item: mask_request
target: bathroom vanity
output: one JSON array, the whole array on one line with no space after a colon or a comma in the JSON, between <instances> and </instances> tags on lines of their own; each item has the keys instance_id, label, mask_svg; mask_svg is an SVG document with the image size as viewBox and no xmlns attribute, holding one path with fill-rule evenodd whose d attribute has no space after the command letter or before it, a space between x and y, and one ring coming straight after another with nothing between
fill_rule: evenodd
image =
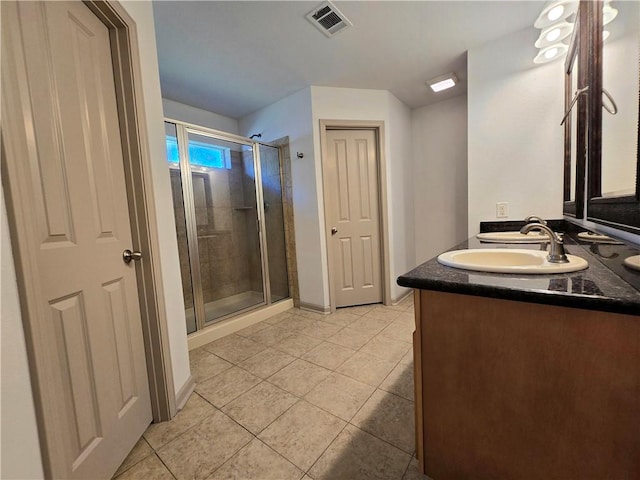
<instances>
[{"instance_id":1,"label":"bathroom vanity","mask_svg":"<svg viewBox=\"0 0 640 480\"><path fill-rule=\"evenodd\" d=\"M565 235L566 252L587 259L590 267L578 272L548 275L518 275L474 272L447 267L433 259L398 278L398 284L415 289L416 328L414 338L416 421L416 449L421 470L432 479L542 479L631 479L640 477L640 273L623 265L624 258L640 253L631 246L583 242L574 235ZM496 247L473 238L452 249ZM543 249L545 244L503 245L507 248Z\"/></svg>"}]
</instances>

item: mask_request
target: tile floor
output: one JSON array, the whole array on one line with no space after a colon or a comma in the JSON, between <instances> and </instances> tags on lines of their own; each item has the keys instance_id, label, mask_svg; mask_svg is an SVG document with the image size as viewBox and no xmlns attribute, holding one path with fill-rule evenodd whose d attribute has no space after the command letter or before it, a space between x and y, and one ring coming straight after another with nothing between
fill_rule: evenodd
<instances>
[{"instance_id":1,"label":"tile floor","mask_svg":"<svg viewBox=\"0 0 640 480\"><path fill-rule=\"evenodd\" d=\"M413 316L412 296L390 308L379 305L346 308L327 316L295 308L190 352L191 370L197 381L196 390L183 409L172 421L150 426L116 474L118 480L141 479L219 479L294 480L421 479L415 458L412 348Z\"/></svg>"}]
</instances>

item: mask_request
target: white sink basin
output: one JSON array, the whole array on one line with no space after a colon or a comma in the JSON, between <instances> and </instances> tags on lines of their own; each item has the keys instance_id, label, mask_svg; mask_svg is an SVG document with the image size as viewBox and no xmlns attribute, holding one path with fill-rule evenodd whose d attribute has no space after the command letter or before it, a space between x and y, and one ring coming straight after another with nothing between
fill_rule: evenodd
<instances>
[{"instance_id":1,"label":"white sink basin","mask_svg":"<svg viewBox=\"0 0 640 480\"><path fill-rule=\"evenodd\" d=\"M547 258L548 252L539 250L513 249L469 249L467 250L457 250L443 253L437 259L439 263L452 267L476 271L498 273L539 274L565 273L581 270L588 267L588 261L573 255L567 255L569 263L548 263Z\"/></svg>"},{"instance_id":2,"label":"white sink basin","mask_svg":"<svg viewBox=\"0 0 640 480\"><path fill-rule=\"evenodd\" d=\"M541 243L548 242L549 237L545 234L541 234L537 231L531 232L527 234L523 234L518 231L507 231L503 232L491 232L479 233L475 237L484 242L497 243Z\"/></svg>"},{"instance_id":3,"label":"white sink basin","mask_svg":"<svg viewBox=\"0 0 640 480\"><path fill-rule=\"evenodd\" d=\"M582 240L594 243L611 244L621 245L622 243L606 235L589 232L581 232L576 236Z\"/></svg>"},{"instance_id":4,"label":"white sink basin","mask_svg":"<svg viewBox=\"0 0 640 480\"><path fill-rule=\"evenodd\" d=\"M640 255L636 255L634 256L628 257L624 259L624 264L629 267L633 269L640 270Z\"/></svg>"}]
</instances>

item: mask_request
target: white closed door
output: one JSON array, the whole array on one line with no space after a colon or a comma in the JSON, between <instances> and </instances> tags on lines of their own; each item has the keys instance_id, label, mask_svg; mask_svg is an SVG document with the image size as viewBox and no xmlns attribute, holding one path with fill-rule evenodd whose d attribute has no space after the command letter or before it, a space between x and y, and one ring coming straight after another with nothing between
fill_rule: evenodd
<instances>
[{"instance_id":1,"label":"white closed door","mask_svg":"<svg viewBox=\"0 0 640 480\"><path fill-rule=\"evenodd\" d=\"M2 2L2 84L3 140L8 176L3 182L14 226L13 242L23 298L29 298L27 339L32 355L45 467L49 477L85 479L110 478L152 419L135 266L123 263L123 250L133 249L108 28L81 2Z\"/></svg>"},{"instance_id":2,"label":"white closed door","mask_svg":"<svg viewBox=\"0 0 640 480\"><path fill-rule=\"evenodd\" d=\"M375 131L370 129L327 130L327 155L323 162L323 175L325 175L325 215L327 224L332 274L333 290L335 298L332 302L337 307L383 302L381 270L380 235L378 181L378 164Z\"/></svg>"}]
</instances>

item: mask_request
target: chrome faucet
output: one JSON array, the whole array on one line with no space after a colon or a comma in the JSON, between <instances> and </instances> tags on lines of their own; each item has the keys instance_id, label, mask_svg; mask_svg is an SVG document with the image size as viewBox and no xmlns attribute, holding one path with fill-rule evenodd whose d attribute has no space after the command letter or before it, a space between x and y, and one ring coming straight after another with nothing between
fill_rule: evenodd
<instances>
[{"instance_id":1,"label":"chrome faucet","mask_svg":"<svg viewBox=\"0 0 640 480\"><path fill-rule=\"evenodd\" d=\"M563 239L561 235L555 232L545 225L540 223L527 223L520 231L520 233L525 234L529 233L532 230L539 230L547 235L549 238L550 245L549 252L547 259L550 263L568 263L569 261L566 255L563 242Z\"/></svg>"},{"instance_id":2,"label":"chrome faucet","mask_svg":"<svg viewBox=\"0 0 640 480\"><path fill-rule=\"evenodd\" d=\"M547 225L547 221L538 216L534 215L529 215L531 216L527 216L524 220L525 223L538 223L543 225Z\"/></svg>"}]
</instances>

